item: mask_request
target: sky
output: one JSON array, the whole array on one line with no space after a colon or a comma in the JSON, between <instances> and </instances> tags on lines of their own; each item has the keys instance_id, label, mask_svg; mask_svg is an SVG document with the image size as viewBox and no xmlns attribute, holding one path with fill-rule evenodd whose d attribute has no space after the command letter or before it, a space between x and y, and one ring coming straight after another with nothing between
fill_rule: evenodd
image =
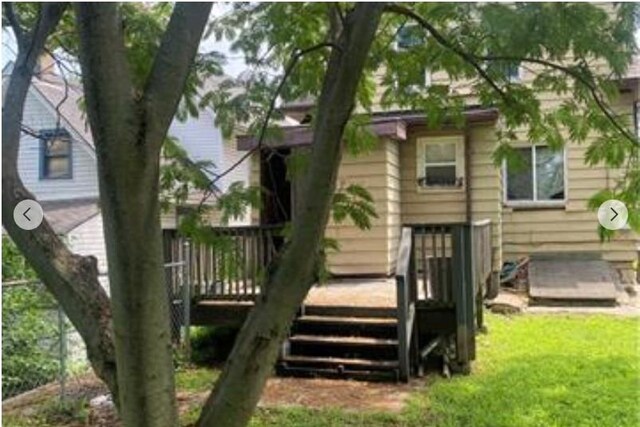
<instances>
[{"instance_id":1,"label":"sky","mask_svg":"<svg viewBox=\"0 0 640 427\"><path fill-rule=\"evenodd\" d=\"M225 55L227 59L226 63L223 67L225 73L233 77L237 77L245 68L245 63L241 54L230 51L230 43L224 40L217 42L212 35L209 39L203 41L200 47L201 52L217 51ZM16 47L15 40L11 31L4 29L2 31L2 67L15 58ZM220 17L231 10L231 3L214 3L211 14L211 18Z\"/></svg>"}]
</instances>

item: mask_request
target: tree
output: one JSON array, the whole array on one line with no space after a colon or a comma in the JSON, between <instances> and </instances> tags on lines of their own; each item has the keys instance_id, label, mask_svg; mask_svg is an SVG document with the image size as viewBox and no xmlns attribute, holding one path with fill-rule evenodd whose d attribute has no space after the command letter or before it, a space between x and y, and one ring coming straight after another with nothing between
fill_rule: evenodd
<instances>
[{"instance_id":1,"label":"tree","mask_svg":"<svg viewBox=\"0 0 640 427\"><path fill-rule=\"evenodd\" d=\"M24 102L37 58L43 52L48 36L53 32L65 9L64 4L49 4L37 7L35 20L8 3L4 8L4 19L11 25L18 41L18 54L3 104L3 225L61 305L86 342L90 361L95 370L119 399L120 413L126 425L147 426L173 425L177 423L167 297L164 289L161 244L159 186L159 152L185 87L212 4L176 4L161 41L146 47L152 54L150 61L139 55L139 46L155 27L122 28L122 8L116 4L81 3L74 6L75 22L87 113L97 153L101 204L105 226L111 293L111 304L98 282L95 260L71 254L45 221L36 231L27 232L17 227L12 220L13 209L20 200L33 197L24 187L17 172L17 159ZM125 47L125 40L131 31L137 31L143 35L132 50ZM154 10L141 8L142 13Z\"/></svg>"},{"instance_id":2,"label":"tree","mask_svg":"<svg viewBox=\"0 0 640 427\"><path fill-rule=\"evenodd\" d=\"M222 89L204 96L200 107L210 102L219 108L218 118L228 127L242 121L262 140L273 129L269 124L277 98L287 101L309 96L317 100L311 124L315 130L312 149L302 176L305 196L291 227L291 237L263 295L243 327L221 377L203 409L199 425L241 426L247 424L292 318L311 287L313 268L335 192L335 179L343 150L366 151L368 118L377 103L376 80L380 75L383 91L379 103L382 108L409 108L425 112L432 127L447 121L460 124L465 100L438 86L411 91L408 71L425 64L454 78L468 80L482 104L498 107L503 115L497 159L514 156L510 144L521 130L531 139L544 139L557 148L564 143L563 129L574 140L590 144L588 161L627 167L627 173L613 193L638 212L638 142L608 103L614 93L614 78L623 75L636 48L633 37L637 6L617 4L610 14L591 4L325 4L239 4L233 13L211 24L211 32L232 37L256 72L246 80L245 90L238 94ZM3 224L85 339L94 368L120 397L120 411L126 426L175 425L176 419L166 298L162 285L158 191L160 148L182 95L194 88L187 81L210 6L199 4L176 4L170 20L159 25L121 25L126 6L93 3L74 5L87 112L96 146L112 296L111 307L97 283L93 261L69 253L45 223L34 232L24 232L13 225L11 214L16 203L30 196L18 177L16 163L23 103L36 59L65 8L55 4L38 7L38 15L16 13L16 7L4 6L4 17L19 39L19 55L3 104ZM532 88L510 81L503 71L516 63L540 65ZM420 30L421 42L404 52L392 48L397 32L411 24ZM535 97L537 90L565 94L569 98L554 110L542 110ZM605 74L590 67L595 59L607 65ZM273 70L285 70L279 78L270 77ZM638 218L629 221L637 228Z\"/></svg>"}]
</instances>

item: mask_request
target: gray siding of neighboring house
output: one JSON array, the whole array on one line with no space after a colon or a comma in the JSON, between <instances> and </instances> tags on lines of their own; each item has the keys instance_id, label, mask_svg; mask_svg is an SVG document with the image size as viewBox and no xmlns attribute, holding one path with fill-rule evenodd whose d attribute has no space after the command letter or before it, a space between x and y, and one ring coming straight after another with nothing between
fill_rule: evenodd
<instances>
[{"instance_id":1,"label":"gray siding of neighboring house","mask_svg":"<svg viewBox=\"0 0 640 427\"><path fill-rule=\"evenodd\" d=\"M40 152L41 140L25 134L22 136L18 162L19 173L26 187L40 200L53 200L98 197L98 190L97 171L94 151L61 121L61 126L68 130L72 137L72 179L41 179L40 172L41 165ZM55 110L40 97L32 88L26 99L23 123L30 129L37 131L56 128L57 123Z\"/></svg>"}]
</instances>

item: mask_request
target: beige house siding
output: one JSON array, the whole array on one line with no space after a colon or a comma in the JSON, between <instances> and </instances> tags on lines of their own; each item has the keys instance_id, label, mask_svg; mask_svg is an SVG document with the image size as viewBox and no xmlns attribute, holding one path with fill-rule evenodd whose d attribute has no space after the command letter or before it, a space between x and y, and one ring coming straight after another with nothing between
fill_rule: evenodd
<instances>
[{"instance_id":1,"label":"beige house siding","mask_svg":"<svg viewBox=\"0 0 640 427\"><path fill-rule=\"evenodd\" d=\"M502 246L503 242L502 227L502 177L501 168L496 167L492 156L496 146L495 129L493 124L471 128L469 132L470 165L469 169L471 176L468 180L471 187L471 205L472 221L478 221L487 219L491 220L493 257L492 262L494 271L498 271L502 265Z\"/></svg>"},{"instance_id":2,"label":"beige house siding","mask_svg":"<svg viewBox=\"0 0 640 427\"><path fill-rule=\"evenodd\" d=\"M401 174L401 213L402 223L449 223L466 221L466 185L471 185L471 219L475 221L487 219L492 220L493 248L494 253L493 262L494 268L498 269L502 264L501 247L501 188L502 184L500 170L493 165L491 155L495 145L494 129L492 124L470 127L468 138L470 146L470 163L467 169L470 175L464 177L464 184L461 188L447 189L425 189L418 186L417 177L418 140L423 138L447 136L457 136L464 141L465 137L463 130L434 131L420 130L413 131L408 140L400 144Z\"/></svg>"},{"instance_id":3,"label":"beige house siding","mask_svg":"<svg viewBox=\"0 0 640 427\"><path fill-rule=\"evenodd\" d=\"M400 149L401 171L401 200L402 222L406 224L421 223L442 223L461 222L465 220L466 211L465 202L465 187L450 189L424 189L419 186L417 181L418 177L417 165L418 151L418 140L422 138L445 136L457 136L464 138L462 131L435 131L417 130L412 132L406 142L402 143Z\"/></svg>"},{"instance_id":4,"label":"beige house siding","mask_svg":"<svg viewBox=\"0 0 640 427\"><path fill-rule=\"evenodd\" d=\"M326 236L337 240L340 246L340 252L330 254L328 262L331 273L338 275L387 275L393 273L395 261L395 248L397 248L399 209L398 154L397 143L384 140L380 140L374 150L369 153L356 156L345 155L339 168L337 185L338 189L344 188L350 184L357 184L366 188L373 196L377 215L370 230L359 230L348 220L341 224L335 224L332 220L327 227Z\"/></svg>"},{"instance_id":5,"label":"beige house siding","mask_svg":"<svg viewBox=\"0 0 640 427\"><path fill-rule=\"evenodd\" d=\"M395 272L397 252L398 248L401 231L401 182L400 178L401 174L400 159L400 146L403 142L393 141L388 141L386 145L387 155L386 171L387 181L387 207L388 211L387 218L387 227L389 235L389 239L388 260L390 272Z\"/></svg>"},{"instance_id":6,"label":"beige house siding","mask_svg":"<svg viewBox=\"0 0 640 427\"><path fill-rule=\"evenodd\" d=\"M590 166L583 163L589 142L581 145L569 141L566 146L566 206L554 209L531 209L519 210L506 206L503 210L503 247L505 259L514 259L538 252L565 252L588 251L600 252L605 260L610 261L625 274L629 274L633 262L638 259L640 236L629 230L621 230L612 241L601 243L597 232L598 226L596 213L587 207L588 200L598 191L612 186L622 171L609 169L603 165ZM635 90L622 94L613 106L619 114L626 116L630 124L633 111L633 102L638 99ZM559 99L551 100L547 104L555 104Z\"/></svg>"}]
</instances>

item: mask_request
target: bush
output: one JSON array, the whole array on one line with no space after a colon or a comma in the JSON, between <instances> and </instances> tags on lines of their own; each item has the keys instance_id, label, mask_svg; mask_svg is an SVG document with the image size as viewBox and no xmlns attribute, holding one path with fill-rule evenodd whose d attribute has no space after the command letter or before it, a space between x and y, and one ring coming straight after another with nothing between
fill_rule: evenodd
<instances>
[{"instance_id":1,"label":"bush","mask_svg":"<svg viewBox=\"0 0 640 427\"><path fill-rule=\"evenodd\" d=\"M2 288L2 350L3 354L2 373L2 397L6 398L18 394L54 380L59 372L59 363L57 355L59 339L57 326L58 322L55 303L52 297L40 283L31 283L7 286L6 281L36 278L35 274L12 242L7 237L3 237L3 247L2 272L4 284Z\"/></svg>"},{"instance_id":2,"label":"bush","mask_svg":"<svg viewBox=\"0 0 640 427\"><path fill-rule=\"evenodd\" d=\"M238 330L237 328L223 327L193 327L191 334L191 354L192 362L197 365L204 365L206 366L216 364L225 361L232 349Z\"/></svg>"}]
</instances>

